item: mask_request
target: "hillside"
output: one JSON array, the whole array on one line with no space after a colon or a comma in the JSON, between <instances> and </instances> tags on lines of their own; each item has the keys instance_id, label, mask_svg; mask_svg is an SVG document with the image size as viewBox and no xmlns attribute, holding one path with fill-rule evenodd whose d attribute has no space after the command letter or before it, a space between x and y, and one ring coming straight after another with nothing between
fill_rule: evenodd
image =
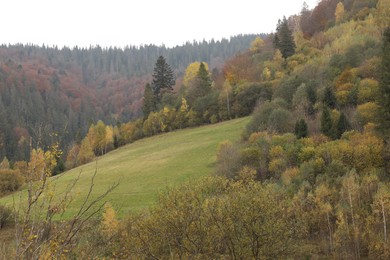
<instances>
[{"instance_id":1,"label":"hillside","mask_svg":"<svg viewBox=\"0 0 390 260\"><path fill-rule=\"evenodd\" d=\"M123 190L119 187L115 199L102 210L102 217L85 225L85 233L70 239L57 230L72 229L74 222L51 222L50 216L66 211L62 205L50 205L39 213L48 214L50 221L35 222L21 221L29 232L22 236L20 248L59 257L72 254L79 257L133 259L346 259L390 259L390 17L390 0L321 0L312 11L304 5L300 14L279 20L274 34L264 39L258 37L251 42L248 50L237 54L225 62L220 73L211 73L207 63L195 62L188 65L181 86L172 93L170 68L162 56L153 76L153 84L145 86L143 109L145 117L119 125L106 125L101 121L91 125L86 136L73 146L67 157L67 165L75 167L97 157L103 170L105 188L111 184L111 176L122 177L134 190ZM13 164L3 159L0 166L7 192L17 189L17 181L26 176L28 185L35 179L38 188L51 174L59 156L55 147L45 151L33 148L30 162ZM145 198L144 203L150 205L155 193L147 188L164 186L156 204L143 211L123 215L125 197L133 197L136 202L128 208L140 209L137 198ZM197 131L213 132L227 127L224 131L212 134L221 141L230 128L238 130L243 122L245 131L231 141L208 147L211 141ZM160 171L162 175L140 175L139 168ZM182 180L184 170L192 176L205 176L188 182ZM93 163L82 166L90 177L97 166ZM196 129L176 130L224 121L228 122ZM134 170L131 178L125 179L123 165ZM77 168L61 178L74 177L81 170ZM83 180L80 192L86 194L87 181ZM250 118L227 120L252 114ZM215 176L207 176L211 169L215 168ZM120 145L134 142L110 153ZM133 179L137 180L138 186L131 186ZM116 218L117 211L125 218ZM195 142L186 145L188 138ZM148 142L150 149L143 149Z\"/></svg>"},{"instance_id":2,"label":"hillside","mask_svg":"<svg viewBox=\"0 0 390 260\"><path fill-rule=\"evenodd\" d=\"M117 48L102 48L98 46L92 46L88 48L63 48L43 46L19 45L0 46L0 161L6 156L10 161L29 160L30 140L34 146L47 147L54 141L46 137L56 132L62 148L66 151L70 144L86 134L90 124L102 120L106 123L114 124L127 122L142 115L142 101L145 84L150 81L154 65L159 55L164 55L171 66L177 79L177 88L180 88L180 80L188 64L195 61L204 61L210 63L210 68L220 70L225 60L247 48L256 35L241 35L218 41L189 42L184 45L171 48L151 45L143 46L130 46L123 49Z\"/></svg>"},{"instance_id":3,"label":"hillside","mask_svg":"<svg viewBox=\"0 0 390 260\"><path fill-rule=\"evenodd\" d=\"M52 178L59 192L82 172L80 178L72 193L74 200L67 210L64 219L70 218L76 213L87 193L93 173L97 170L97 175L95 180L93 197L100 195L113 183L119 182L119 186L106 198L117 208L120 216L124 216L130 211L138 211L146 208L156 202L158 192L175 185L191 180L195 180L211 174L215 168L217 148L220 142L227 140L234 141L239 140L244 127L248 122L249 118L243 118L213 125L197 128L182 130L143 139L136 142L120 148L101 157L96 161L79 167ZM0 204L9 204L13 201L11 196L0 199ZM19 197L18 193L13 196Z\"/></svg>"}]
</instances>

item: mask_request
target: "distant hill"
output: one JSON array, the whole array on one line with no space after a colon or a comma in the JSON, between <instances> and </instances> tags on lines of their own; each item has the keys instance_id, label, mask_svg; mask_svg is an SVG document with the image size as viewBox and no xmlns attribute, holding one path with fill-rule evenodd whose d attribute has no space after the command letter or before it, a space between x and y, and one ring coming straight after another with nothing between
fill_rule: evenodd
<instances>
[{"instance_id":1,"label":"distant hill","mask_svg":"<svg viewBox=\"0 0 390 260\"><path fill-rule=\"evenodd\" d=\"M11 160L27 160L29 156L30 136L34 146L39 145L44 147L54 141L47 137L52 133L58 133L61 145L65 149L73 139L84 136L90 124L100 120L114 125L120 122L126 122L141 115L142 98L145 84L150 81L154 65L159 55L163 55L171 66L178 79L182 76L185 69L192 61L203 61L210 64L210 69L220 69L226 59L249 48L250 42L254 40L257 35L241 35L219 41L189 42L182 46L167 48L163 46L148 45L136 47L130 46L124 49L95 47L70 49L66 47L60 49L56 47L22 45L0 46L0 158L6 156Z\"/></svg>"}]
</instances>

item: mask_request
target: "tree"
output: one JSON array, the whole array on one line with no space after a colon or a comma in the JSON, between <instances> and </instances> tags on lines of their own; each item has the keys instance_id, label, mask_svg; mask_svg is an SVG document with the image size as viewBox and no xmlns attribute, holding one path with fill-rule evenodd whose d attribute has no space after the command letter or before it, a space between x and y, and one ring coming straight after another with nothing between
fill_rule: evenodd
<instances>
[{"instance_id":1,"label":"tree","mask_svg":"<svg viewBox=\"0 0 390 260\"><path fill-rule=\"evenodd\" d=\"M347 119L344 113L342 112L339 117L338 124L337 122L337 127L336 131L337 131L335 134L335 138L337 139L341 138L341 137L343 133L351 128L350 124Z\"/></svg>"},{"instance_id":2,"label":"tree","mask_svg":"<svg viewBox=\"0 0 390 260\"><path fill-rule=\"evenodd\" d=\"M377 3L377 11L375 17L376 17L376 21L379 27L383 32L389 29L387 28L390 27L390 15L389 17L390 9L390 0L379 0Z\"/></svg>"},{"instance_id":3,"label":"tree","mask_svg":"<svg viewBox=\"0 0 390 260\"><path fill-rule=\"evenodd\" d=\"M88 137L84 138L81 144L78 156L77 162L81 164L84 164L89 162L94 158L94 154L90 141Z\"/></svg>"},{"instance_id":4,"label":"tree","mask_svg":"<svg viewBox=\"0 0 390 260\"><path fill-rule=\"evenodd\" d=\"M10 165L8 160L7 157L4 157L3 161L0 163L0 170L3 169L10 169Z\"/></svg>"},{"instance_id":5,"label":"tree","mask_svg":"<svg viewBox=\"0 0 390 260\"><path fill-rule=\"evenodd\" d=\"M331 114L328 107L324 107L323 112L322 110L321 121L321 132L326 135L326 136L331 137L332 133L331 134L332 127L332 123Z\"/></svg>"},{"instance_id":6,"label":"tree","mask_svg":"<svg viewBox=\"0 0 390 260\"><path fill-rule=\"evenodd\" d=\"M211 90L212 80L211 82L210 74L206 67L208 67L206 63L201 62L195 77L192 80L188 81L188 87L186 95L186 99L192 108L195 104L197 99L205 96L209 94Z\"/></svg>"},{"instance_id":7,"label":"tree","mask_svg":"<svg viewBox=\"0 0 390 260\"><path fill-rule=\"evenodd\" d=\"M163 56L160 56L157 60L154 69L152 85L152 89L154 94L157 99L158 102L160 102L164 91L169 91L173 90L173 86L175 85L175 80L172 69L171 68Z\"/></svg>"},{"instance_id":8,"label":"tree","mask_svg":"<svg viewBox=\"0 0 390 260\"><path fill-rule=\"evenodd\" d=\"M283 21L279 20L274 38L274 48L276 48L280 50L282 54L283 58L287 58L291 56L295 53L295 49L296 47L292 33L288 25L288 21L287 20L284 16Z\"/></svg>"},{"instance_id":9,"label":"tree","mask_svg":"<svg viewBox=\"0 0 390 260\"><path fill-rule=\"evenodd\" d=\"M187 87L189 87L189 86L191 83L197 76L199 69L201 63L197 61L188 65L185 71L185 73L183 77L183 85ZM207 71L209 70L208 65L206 62L203 62Z\"/></svg>"},{"instance_id":10,"label":"tree","mask_svg":"<svg viewBox=\"0 0 390 260\"><path fill-rule=\"evenodd\" d=\"M331 88L332 87L326 87L325 90L323 98L323 104L330 108L335 108L337 103L337 100L335 95Z\"/></svg>"},{"instance_id":11,"label":"tree","mask_svg":"<svg viewBox=\"0 0 390 260\"><path fill-rule=\"evenodd\" d=\"M336 24L338 24L342 21L345 11L344 6L342 2L339 2L336 7L335 14Z\"/></svg>"},{"instance_id":12,"label":"tree","mask_svg":"<svg viewBox=\"0 0 390 260\"><path fill-rule=\"evenodd\" d=\"M154 93L150 84L148 82L145 87L144 93L143 106L142 108L144 117L146 119L150 113L156 110L156 97Z\"/></svg>"},{"instance_id":13,"label":"tree","mask_svg":"<svg viewBox=\"0 0 390 260\"><path fill-rule=\"evenodd\" d=\"M383 37L382 44L382 59L380 69L380 83L379 87L380 97L378 100L378 103L380 107L379 112L379 123L378 130L385 136L390 136L390 27L385 30Z\"/></svg>"},{"instance_id":14,"label":"tree","mask_svg":"<svg viewBox=\"0 0 390 260\"><path fill-rule=\"evenodd\" d=\"M264 40L261 38L257 36L255 40L251 42L250 47L250 51L254 53L260 53L262 48L265 44Z\"/></svg>"},{"instance_id":15,"label":"tree","mask_svg":"<svg viewBox=\"0 0 390 260\"><path fill-rule=\"evenodd\" d=\"M301 119L297 121L295 125L295 134L299 140L301 138L307 137L308 133L307 125L304 119Z\"/></svg>"}]
</instances>

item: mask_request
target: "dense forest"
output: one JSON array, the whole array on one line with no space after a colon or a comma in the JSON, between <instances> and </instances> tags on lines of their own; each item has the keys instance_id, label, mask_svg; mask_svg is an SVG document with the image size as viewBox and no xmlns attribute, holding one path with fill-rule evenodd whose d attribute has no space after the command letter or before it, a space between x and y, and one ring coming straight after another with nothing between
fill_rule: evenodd
<instances>
[{"instance_id":1,"label":"dense forest","mask_svg":"<svg viewBox=\"0 0 390 260\"><path fill-rule=\"evenodd\" d=\"M34 147L39 146L46 147L55 141L59 141L65 151L72 141L85 135L90 125L100 120L106 123L113 124L129 121L142 115L142 100L145 83L149 80L156 60L160 55L164 56L172 67L177 78L181 77L187 65L195 61L204 61L209 63L212 68L220 69L226 59L239 52L244 51L257 35L241 35L218 41L189 42L184 45L171 48L151 45L139 46L130 46L123 49L117 48L102 48L98 46L92 46L88 48L62 48L42 46L20 45L0 46L0 111L1 115L0 132L0 158L6 157L13 161L29 159L30 139ZM47 136L54 133L58 134L58 140L51 140Z\"/></svg>"},{"instance_id":2,"label":"dense forest","mask_svg":"<svg viewBox=\"0 0 390 260\"><path fill-rule=\"evenodd\" d=\"M139 105L143 117L118 125L111 125L102 121L90 125L85 136L73 145L67 156L67 167L74 167L119 146L141 138L186 127L218 122L251 114L251 119L238 143L224 142L219 145L215 176L168 189L160 196L156 206L142 212L129 214L125 219L117 220L114 206L106 205L102 218L86 231L88 235L80 238L81 244L62 243L66 238L53 231L52 240L28 244L25 251L34 252L44 245L47 254L129 259L282 259L287 258L390 259L390 131L390 0L322 0L312 11L304 4L300 15L280 18L273 35L252 38L244 51L225 61L219 70L210 69L212 62L206 60L188 61L180 79L174 82L172 75L176 68L173 60L162 54L153 58L149 77L143 83L142 101ZM35 162L43 151L33 150ZM47 154L49 158L55 157L55 149ZM3 161L4 168L12 166Z\"/></svg>"}]
</instances>

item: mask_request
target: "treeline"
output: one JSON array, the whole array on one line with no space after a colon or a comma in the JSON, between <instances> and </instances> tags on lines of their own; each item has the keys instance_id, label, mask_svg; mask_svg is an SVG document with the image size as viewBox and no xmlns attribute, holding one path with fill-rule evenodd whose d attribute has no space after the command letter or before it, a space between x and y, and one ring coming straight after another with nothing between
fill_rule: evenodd
<instances>
[{"instance_id":1,"label":"treeline","mask_svg":"<svg viewBox=\"0 0 390 260\"><path fill-rule=\"evenodd\" d=\"M199 60L203 60L218 68L222 66L224 60L238 52L245 50L257 35L241 35L218 41L185 43L185 45L172 48L150 45L136 47L130 46L123 49L113 47L105 48L94 46L87 48L76 47L72 49L65 47L61 48L55 47L23 45L0 46L0 159L7 157L10 161L29 160L30 147L47 147L54 142L48 136L52 133L58 133L61 146L65 151L70 143L85 136L91 124L101 120L108 124L116 124L120 122L126 122L142 116L142 101L144 86L149 80L155 61L160 55L164 55L172 67L176 76L180 78L184 72L185 67L190 63Z\"/></svg>"}]
</instances>

